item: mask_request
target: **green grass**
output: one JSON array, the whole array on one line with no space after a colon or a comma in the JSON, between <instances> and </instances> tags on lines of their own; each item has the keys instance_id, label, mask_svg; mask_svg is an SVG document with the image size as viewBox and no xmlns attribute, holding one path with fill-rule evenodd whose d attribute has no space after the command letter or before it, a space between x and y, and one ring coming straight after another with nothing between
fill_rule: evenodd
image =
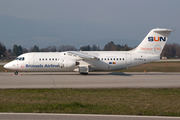
<instances>
[{"instance_id":1,"label":"green grass","mask_svg":"<svg viewBox=\"0 0 180 120\"><path fill-rule=\"evenodd\" d=\"M10 70L3 68L3 65L0 65L0 72L7 72L5 71L11 72L15 72L12 70Z\"/></svg>"},{"instance_id":2,"label":"green grass","mask_svg":"<svg viewBox=\"0 0 180 120\"><path fill-rule=\"evenodd\" d=\"M169 116L180 116L180 88L169 88L165 89L161 88L157 89L137 89L121 88L119 89L13 89L9 90L3 89L0 90L0 112L5 112L40 113L63 113L86 114L103 114L124 115L146 115Z\"/></svg>"},{"instance_id":3,"label":"green grass","mask_svg":"<svg viewBox=\"0 0 180 120\"><path fill-rule=\"evenodd\" d=\"M4 70L3 65L0 65L0 72L5 72L5 68Z\"/></svg>"},{"instance_id":4,"label":"green grass","mask_svg":"<svg viewBox=\"0 0 180 120\"><path fill-rule=\"evenodd\" d=\"M180 72L180 62L153 62L151 63L145 64L134 67L127 69L116 71L119 72L142 72L146 70L148 72Z\"/></svg>"}]
</instances>

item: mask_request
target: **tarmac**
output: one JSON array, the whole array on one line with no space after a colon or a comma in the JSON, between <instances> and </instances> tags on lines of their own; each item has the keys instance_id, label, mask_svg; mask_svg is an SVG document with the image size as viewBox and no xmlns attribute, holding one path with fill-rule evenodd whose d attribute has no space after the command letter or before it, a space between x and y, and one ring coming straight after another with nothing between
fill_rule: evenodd
<instances>
[{"instance_id":1,"label":"tarmac","mask_svg":"<svg viewBox=\"0 0 180 120\"><path fill-rule=\"evenodd\" d=\"M180 120L180 118L178 117L174 117L156 116L141 116L123 115L106 115L88 114L58 114L40 113L0 113L0 120Z\"/></svg>"},{"instance_id":2,"label":"tarmac","mask_svg":"<svg viewBox=\"0 0 180 120\"><path fill-rule=\"evenodd\" d=\"M27 72L21 72L20 71L18 75L14 75L12 71L7 73L3 72L0 72L0 89L6 89L27 88L179 88L180 86L180 73L173 73L153 72L149 72L145 73L141 72L127 72L123 73L113 72L91 72L87 75L82 75L77 72L31 72L25 73Z\"/></svg>"}]
</instances>

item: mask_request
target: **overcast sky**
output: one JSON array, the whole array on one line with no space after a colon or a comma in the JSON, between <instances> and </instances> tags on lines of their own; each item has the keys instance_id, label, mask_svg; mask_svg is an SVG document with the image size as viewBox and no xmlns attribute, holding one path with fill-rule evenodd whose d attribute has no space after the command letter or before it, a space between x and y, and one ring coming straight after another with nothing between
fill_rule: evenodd
<instances>
[{"instance_id":1,"label":"overcast sky","mask_svg":"<svg viewBox=\"0 0 180 120\"><path fill-rule=\"evenodd\" d=\"M82 36L79 32L74 38L81 40L82 44L92 44L91 39L94 44L98 44L103 47L109 39L115 40L116 44L126 43L126 41L118 41L119 39L130 40L134 40L133 45L135 46L140 43L150 30L157 27L177 29L171 34L169 38L169 43L176 43L180 44L179 34L180 30L180 0L0 0L0 15L7 15L16 17L21 18L46 21L54 23L62 23L71 25L76 24L77 30L78 32L79 29L77 24L85 25L100 26L98 27L91 27L92 34L90 31L82 32ZM89 41L84 42L85 39ZM102 42L98 42L99 39Z\"/></svg>"}]
</instances>

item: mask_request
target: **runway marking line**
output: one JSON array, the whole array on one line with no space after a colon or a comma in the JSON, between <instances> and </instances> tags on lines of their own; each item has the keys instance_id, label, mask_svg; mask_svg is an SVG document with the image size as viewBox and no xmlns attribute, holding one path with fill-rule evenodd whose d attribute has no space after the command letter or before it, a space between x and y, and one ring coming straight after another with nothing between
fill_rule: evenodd
<instances>
[{"instance_id":1,"label":"runway marking line","mask_svg":"<svg viewBox=\"0 0 180 120\"><path fill-rule=\"evenodd\" d=\"M59 116L63 115L64 116L69 116L67 115L72 116L85 116L89 117L87 116L92 117L94 116L99 117L97 116L102 117L123 117L138 118L153 118L166 119L164 118L169 119L180 119L180 117L174 117L166 116L168 117L164 116L142 116L128 115L106 115L92 114L55 114L51 113L53 114L49 113L0 113L0 115L42 115L53 116L51 115Z\"/></svg>"}]
</instances>

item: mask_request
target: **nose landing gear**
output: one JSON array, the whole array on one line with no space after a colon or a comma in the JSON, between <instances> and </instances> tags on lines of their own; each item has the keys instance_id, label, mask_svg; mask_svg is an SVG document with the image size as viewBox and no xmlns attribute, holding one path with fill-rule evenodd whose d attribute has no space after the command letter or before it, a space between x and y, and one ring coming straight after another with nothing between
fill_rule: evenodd
<instances>
[{"instance_id":1,"label":"nose landing gear","mask_svg":"<svg viewBox=\"0 0 180 120\"><path fill-rule=\"evenodd\" d=\"M18 71L16 71L15 70L14 75L18 75Z\"/></svg>"}]
</instances>

